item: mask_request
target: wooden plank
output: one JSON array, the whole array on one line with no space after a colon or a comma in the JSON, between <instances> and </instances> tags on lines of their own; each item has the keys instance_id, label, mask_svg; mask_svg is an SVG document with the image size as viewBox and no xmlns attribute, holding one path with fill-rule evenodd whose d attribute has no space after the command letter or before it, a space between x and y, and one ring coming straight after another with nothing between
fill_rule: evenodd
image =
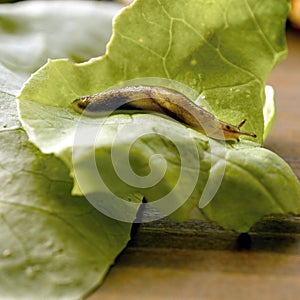
<instances>
[{"instance_id":1,"label":"wooden plank","mask_svg":"<svg viewBox=\"0 0 300 300\"><path fill-rule=\"evenodd\" d=\"M300 217L266 217L254 226L249 236L245 235L240 236L233 232L226 232L214 224L202 221L190 221L183 224L179 224L168 220L161 220L140 226L127 248L120 256L100 289L90 296L89 300L109 299L232 299L298 299L300 292ZM291 166L300 179L300 133L299 129L300 111L300 33L295 31L288 31L288 38L289 51L288 59L278 65L269 78L269 83L275 87L278 115L272 132L268 138L265 146L283 157Z\"/></svg>"}]
</instances>

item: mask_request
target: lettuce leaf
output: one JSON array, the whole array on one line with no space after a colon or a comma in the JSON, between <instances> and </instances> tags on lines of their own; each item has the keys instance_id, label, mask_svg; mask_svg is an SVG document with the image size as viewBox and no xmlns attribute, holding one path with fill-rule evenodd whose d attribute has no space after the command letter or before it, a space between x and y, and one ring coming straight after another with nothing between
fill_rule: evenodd
<instances>
[{"instance_id":1,"label":"lettuce leaf","mask_svg":"<svg viewBox=\"0 0 300 300\"><path fill-rule=\"evenodd\" d=\"M121 4L102 2L103 3L90 2L88 6L75 0L70 4L59 1L35 1L34 5L31 1L25 1L21 3L12 4L2 4L0 8L1 43L0 52L1 61L3 65L17 74L25 78L31 73L35 71L41 66L46 63L49 58L58 58L67 57L73 61L77 62L81 62L105 52L105 46L111 35L111 22L112 18L121 7Z\"/></svg>"},{"instance_id":2,"label":"lettuce leaf","mask_svg":"<svg viewBox=\"0 0 300 300\"><path fill-rule=\"evenodd\" d=\"M229 123L238 124L244 117L249 120L244 129L258 134L258 142L262 142L264 128L263 109L265 99L264 92L265 79L278 61L286 55L284 28L288 8L287 1L280 1L274 6L272 1L228 1L208 2L199 0L181 1L176 2L151 0L152 1L137 1L130 7L126 8L114 22L114 34L108 46L106 55L83 64L75 65L65 60L51 61L40 70L23 88L20 99L34 101L47 105L64 107L68 102L81 95L97 93L113 86L120 82L136 78L155 77L173 79L186 85L205 96L205 100L217 117Z\"/></svg>"},{"instance_id":3,"label":"lettuce leaf","mask_svg":"<svg viewBox=\"0 0 300 300\"><path fill-rule=\"evenodd\" d=\"M0 28L7 33L0 36L0 111L0 221L1 225L0 246L0 298L9 299L80 299L96 288L102 281L115 258L124 248L130 238L131 224L113 220L100 213L83 198L70 196L73 182L68 169L61 160L52 155L46 155L30 143L26 134L22 128L18 116L16 98L28 72L47 57L49 53L42 51L36 56L14 46L20 42L20 35L24 35L24 40L31 41L27 46L42 49L50 33L45 31L43 38L31 40L29 37L43 36L39 29L42 23L45 27L52 25L61 26L74 23L70 9L74 9L78 16L78 5L82 6L82 13L76 24L84 26L90 19L90 14L103 13L107 6L100 4L90 7L84 3L75 5L75 9L71 4L55 2L55 17L53 13L53 3L37 3L40 9L28 11L32 4L27 3L8 6L0 4ZM53 43L49 44L49 51L60 51L62 56L66 56L60 38L67 35L66 31L61 30L57 40L52 35ZM26 21L26 26L16 27L21 21ZM108 21L110 14L109 9L104 23ZM99 42L95 47L94 51L101 48ZM18 64L24 61L29 64L24 66ZM134 201L141 201L137 197Z\"/></svg>"},{"instance_id":4,"label":"lettuce leaf","mask_svg":"<svg viewBox=\"0 0 300 300\"><path fill-rule=\"evenodd\" d=\"M1 297L8 298L28 298L32 299L51 298L60 299L71 298L78 299L90 292L102 281L112 263L125 246L130 238L131 224L119 222L107 217L100 213L86 201L84 197L71 197L70 192L73 183L68 174L68 170L60 160L51 155L44 155L30 143L22 129L14 129L0 132L1 147L0 152L0 186L1 190L0 213L1 234L0 239L0 272L1 284L0 289Z\"/></svg>"},{"instance_id":5,"label":"lettuce leaf","mask_svg":"<svg viewBox=\"0 0 300 300\"><path fill-rule=\"evenodd\" d=\"M19 105L23 123L30 138L39 149L29 143L17 117L15 98L25 77L43 63L47 57L68 57L74 62L103 53L104 46L98 34L102 29L101 20L90 16L101 12L87 12L87 4L82 11L82 16L78 19L79 9L72 13L73 2L65 4L49 0L40 11L21 8L28 3L0 7L1 42L0 71L0 109L6 113L0 115L0 185L1 189L0 210L1 229L0 244L0 295L5 298L72 298L81 298L92 291L102 280L109 266L128 241L131 225L107 217L94 209L80 194L78 186L73 187L73 179L67 174L74 171L70 147L77 129L79 117L69 108L69 103L79 95L97 92L122 81L142 76L161 76L175 79L195 89L192 97L201 92L217 116L229 122L237 123L244 117L248 117L248 130L255 130L262 141L270 129L274 114L272 95L267 91L267 102L264 95L264 81L271 68L285 54L284 24L287 7L285 0L276 2L276 8L272 1L220 1L202 11L203 1L138 1L115 21L114 35L106 56L83 64L75 65L64 60L51 61L33 76L22 91ZM249 141L226 147L178 124L152 115L124 115L108 119L96 155L99 168L104 169L103 178L107 186L117 195L135 203L145 194L149 202L167 194L177 182L180 175L179 152L173 144L178 143L188 166L180 188L171 200L180 206L185 195L189 199L171 216L179 221L187 219L191 210L198 206L207 182L222 179L212 201L202 208L202 212L210 219L229 229L245 232L260 217L267 214L299 213L299 183L287 164L273 153ZM151 172L156 180L167 166L165 175L155 188L134 188L119 178L111 161L110 151L114 133L122 133L122 125L135 123L141 132L146 128L148 134L135 141L130 151L131 167L137 175L146 176ZM195 63L203 49L213 63L218 51L205 42L202 49L197 27L213 45L235 44L237 66L202 73L206 68ZM78 147L77 167L88 183L83 189L90 189L89 194L100 192L89 180L85 148ZM246 66L260 79L245 86L219 86L232 78L233 84L242 83L247 76L245 71L226 73ZM128 149L126 141L119 139L114 149L117 158L121 158ZM75 25L78 34L72 37L63 30ZM236 56L229 53L234 48L221 47L233 60ZM88 118L83 124L92 128L98 127ZM43 153L53 153L64 160L65 164L52 155ZM235 29L226 28L227 19ZM195 190L188 189L195 179ZM157 153L165 155L165 162L159 157ZM156 136L163 129L164 137ZM140 179L133 176L130 183ZM159 55L160 51L165 55L163 60ZM130 130L126 137L136 133ZM207 47L215 52L210 55ZM218 32L227 32L224 37ZM53 36L50 30L56 28ZM74 24L74 14L78 22ZM266 48L268 53L260 53ZM109 199L109 194L102 197Z\"/></svg>"},{"instance_id":6,"label":"lettuce leaf","mask_svg":"<svg viewBox=\"0 0 300 300\"><path fill-rule=\"evenodd\" d=\"M203 102L220 118L231 123L236 123L245 118L249 119L245 130L256 132L261 143L270 129L274 116L272 94L265 103L265 80L274 66L286 53L284 30L288 6L287 1L278 1L276 6L270 1L228 1L208 2L199 0L181 1L158 0L148 1L137 0L115 19L114 32L105 55L82 64L74 64L67 60L51 60L33 75L23 88L19 96L19 107L23 125L29 135L30 140L45 153L53 153L65 161L74 179L73 194L84 194L93 205L116 219L122 219L123 206L118 207L118 197L127 199L132 195L143 195L150 205L144 208L155 209L158 216L170 215L177 220L186 220L194 207L199 207L207 217L227 229L246 232L262 215L275 214L299 213L300 205L299 182L285 162L271 152L245 140L233 146L214 141L181 125L157 116L143 114L111 116L105 120L82 118L70 108L71 102L80 95L96 93L120 84L145 84L170 85L170 79L177 89L187 93L194 101L201 92ZM89 160L95 151L95 167ZM95 132L101 128L101 135L98 139ZM160 205L158 199L168 200ZM148 187L143 183L149 178ZM89 143L93 144L94 149L90 149ZM88 140L94 134L94 140Z\"/></svg>"}]
</instances>

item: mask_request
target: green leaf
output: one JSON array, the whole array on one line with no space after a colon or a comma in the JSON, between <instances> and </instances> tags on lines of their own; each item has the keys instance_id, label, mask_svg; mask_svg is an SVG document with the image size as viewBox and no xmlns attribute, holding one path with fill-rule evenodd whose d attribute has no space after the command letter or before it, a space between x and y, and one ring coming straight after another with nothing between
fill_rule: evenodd
<instances>
[{"instance_id":1,"label":"green leaf","mask_svg":"<svg viewBox=\"0 0 300 300\"><path fill-rule=\"evenodd\" d=\"M226 153L226 170L220 187L213 200L203 210L204 214L211 220L213 220L226 229L233 229L242 232L248 232L252 225L267 214L280 215L292 213L293 214L300 214L300 186L297 178L288 165L279 157L275 153L263 148L243 147L241 144L240 147Z\"/></svg>"},{"instance_id":2,"label":"green leaf","mask_svg":"<svg viewBox=\"0 0 300 300\"><path fill-rule=\"evenodd\" d=\"M1 114L0 121L0 225L1 229L0 242L0 293L3 298L28 298L32 299L53 298L57 299L68 298L80 298L89 293L101 283L116 256L122 251L130 238L131 224L119 222L106 217L89 204L84 197L71 197L71 190L73 183L69 175L69 171L61 161L52 155L44 155L29 142L17 118L15 97L7 91L13 92L17 86L17 76L2 67L3 72L12 83L0 81L0 90L7 90L0 93L0 104L5 110L5 114Z\"/></svg>"},{"instance_id":3,"label":"green leaf","mask_svg":"<svg viewBox=\"0 0 300 300\"><path fill-rule=\"evenodd\" d=\"M269 150L258 147L257 144L245 142L233 145L228 145L212 140L181 125L152 115L135 114L130 117L124 115L111 117L107 120L108 124L101 126L98 120L84 118L83 125L75 118L70 118L70 112L59 108L49 107L29 101L23 101L23 112L27 117L26 121L27 131L31 132L33 127L43 126L44 121L34 119L35 114L44 115L49 125L34 134L35 142L47 153L55 153L63 159L72 171L75 181L74 194L84 194L90 199L88 195L105 191L96 174L91 171L90 154L95 149L97 168L108 190L121 198L128 198L132 195L144 195L150 206L156 207L155 201L171 193L160 208L160 212L180 221L188 219L192 209L202 205L200 201L204 202L203 212L209 218L225 228L242 232L249 231L252 225L264 215L275 214L300 214L300 192L298 180L289 167L283 160ZM99 210L114 210L113 217L121 219L124 214L124 207L113 207L112 199L108 205L101 203L102 207L94 203ZM95 127L102 133L92 146L88 147L89 141L83 141L83 136L94 131ZM154 178L160 178L155 186L139 187L149 173ZM77 138L81 141L79 148L72 136L78 131L78 126L84 130ZM129 181L130 167L140 176L134 181ZM161 154L167 166L165 174L163 160L153 159L157 154ZM57 111L63 123L57 122ZM204 188L208 190L206 199L203 195ZM74 151L79 153L79 158L74 158ZM127 159L132 163L127 170ZM64 132L64 136L56 134L57 131ZM73 149L73 160L71 153Z\"/></svg>"},{"instance_id":4,"label":"green leaf","mask_svg":"<svg viewBox=\"0 0 300 300\"><path fill-rule=\"evenodd\" d=\"M276 112L276 108L274 98L274 91L272 87L268 85L265 88L266 99L265 102L263 109L264 123L264 134L263 139L265 140L270 132L273 126L275 120Z\"/></svg>"},{"instance_id":5,"label":"green leaf","mask_svg":"<svg viewBox=\"0 0 300 300\"><path fill-rule=\"evenodd\" d=\"M69 175L69 171L61 161L52 155L44 155L29 142L17 118L15 98L7 93L0 92L0 104L7 112L0 117L0 191L0 225L1 229L0 242L0 293L3 298L21 298L26 297L31 299L52 298L59 299L64 298L80 298L88 293L101 283L116 256L122 251L130 238L131 224L116 221L109 218L100 213L86 201L85 197L71 197L71 190L73 183ZM0 81L0 90L14 91L16 82L12 80L11 84ZM2 68L7 78L16 79L11 72ZM135 201L141 201L136 197Z\"/></svg>"},{"instance_id":6,"label":"green leaf","mask_svg":"<svg viewBox=\"0 0 300 300\"><path fill-rule=\"evenodd\" d=\"M0 221L1 225L0 248L0 277L1 281L0 292L2 298L16 298L45 299L80 298L89 292L102 281L108 269L130 238L131 224L119 222L106 217L93 208L83 197L70 197L72 182L68 175L68 170L60 160L50 155L43 155L31 144L27 142L27 137L21 129L5 131L0 133L1 148L0 153L0 187L1 191L0 206Z\"/></svg>"},{"instance_id":7,"label":"green leaf","mask_svg":"<svg viewBox=\"0 0 300 300\"><path fill-rule=\"evenodd\" d=\"M134 195L139 196L144 195L151 207L163 215L171 214L176 220L186 220L194 207L200 206L208 218L217 222L225 228L246 232L262 215L298 213L300 208L299 183L286 163L274 154L245 141L237 145L223 145L171 121L152 115L122 115L109 117L104 124L102 119L80 118L70 107L71 102L80 95L96 93L116 85L149 83L159 85L171 85L163 78L176 80L175 87L195 100L199 93L213 112L220 118L231 123L237 123L244 118L248 118L248 130L257 133L259 142L266 136L274 118L274 103L269 92L265 103L265 80L277 61L286 54L284 28L288 5L286 1L278 1L275 7L272 1L225 1L211 2L191 0L187 1L137 1L115 19L114 34L109 44L106 55L83 64L75 65L66 60L50 61L43 67L26 83L21 92L19 106L23 124L31 140L45 153L54 153L65 161L74 179L73 194L92 195L105 192L105 199L118 197L127 199ZM119 208L115 201L97 203L96 199L89 199L99 210L104 209L107 214L114 212L117 219L122 217L123 206ZM87 138L101 127L100 138L95 139L94 149L90 149ZM91 172L90 156L95 149L96 173ZM248 204L241 211L241 195ZM155 202L165 198L169 200L161 206ZM148 186L142 185L146 178L152 183ZM163 153L165 162L154 154ZM281 190L278 181L288 188ZM195 90L188 90L182 83ZM142 134L135 140L137 132ZM125 167L132 168L135 174Z\"/></svg>"},{"instance_id":8,"label":"green leaf","mask_svg":"<svg viewBox=\"0 0 300 300\"><path fill-rule=\"evenodd\" d=\"M37 1L34 3L26 1L22 3L12 4L2 4L0 7L0 30L1 34L0 61L8 68L16 73L26 77L31 73L35 71L50 58L56 58L67 57L76 62L81 62L93 57L97 56L105 52L105 46L111 34L111 30L112 18L121 7L121 4L111 3L104 3L90 2L89 5L76 1L71 2L47 1Z\"/></svg>"},{"instance_id":9,"label":"green leaf","mask_svg":"<svg viewBox=\"0 0 300 300\"><path fill-rule=\"evenodd\" d=\"M138 0L115 20L113 37L110 41L106 55L81 65L75 65L63 60L51 61L40 70L23 88L20 99L41 102L47 105L64 106L80 95L97 93L113 86L117 83L135 78L152 77L169 78L180 82L203 94L212 111L221 119L230 123L237 124L245 117L248 121L244 129L258 134L258 141L262 142L264 126L263 112L265 80L277 61L286 54L284 30L288 6L286 1L278 1L275 6L272 0L262 1L252 1L226 0L211 2L197 0L183 1L156 0L146 1Z\"/></svg>"},{"instance_id":10,"label":"green leaf","mask_svg":"<svg viewBox=\"0 0 300 300\"><path fill-rule=\"evenodd\" d=\"M0 111L5 113L0 113L0 130L7 129L13 129L21 127L18 117L17 109L17 105L15 97L19 91L23 84L23 80L17 75L0 64Z\"/></svg>"},{"instance_id":11,"label":"green leaf","mask_svg":"<svg viewBox=\"0 0 300 300\"><path fill-rule=\"evenodd\" d=\"M115 258L124 248L130 238L131 224L113 220L100 213L86 201L85 197L71 197L71 191L73 182L69 175L69 171L61 160L51 155L45 155L30 143L19 122L17 110L16 96L23 84L22 76L28 76L27 72L45 59L49 52L41 52L36 56L22 48L23 52L11 45L18 45L23 34L24 38L38 36L40 25L47 27L51 23L63 27L74 22L69 6L62 4L59 9L57 1L55 15L51 3L47 12L45 4L41 10L30 10L27 3L10 6L0 6L0 28L16 29L0 36L1 49L0 64L0 142L0 225L1 230L0 241L0 298L11 299L21 298L36 299L80 299L96 288L102 281ZM62 53L64 46L60 40L61 36L52 36L53 45ZM47 43L43 39L35 39L34 45L26 44L41 50ZM90 19L86 12L90 10L84 3L80 23ZM20 20L26 21L26 26L15 28L13 24L20 24ZM131 200L139 202L140 198L131 197ZM17 64L26 61L25 67ZM74 5L77 13L79 4ZM108 11L107 22L111 15ZM100 44L90 47L99 48ZM49 31L44 35L49 38ZM61 44L55 46L55 41ZM92 9L99 7L93 5Z\"/></svg>"}]
</instances>

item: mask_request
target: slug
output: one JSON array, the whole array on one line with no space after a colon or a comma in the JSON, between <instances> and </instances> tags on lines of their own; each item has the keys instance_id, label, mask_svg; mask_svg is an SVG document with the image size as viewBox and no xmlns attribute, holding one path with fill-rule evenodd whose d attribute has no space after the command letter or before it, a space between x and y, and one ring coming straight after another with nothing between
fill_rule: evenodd
<instances>
[{"instance_id":1,"label":"slug","mask_svg":"<svg viewBox=\"0 0 300 300\"><path fill-rule=\"evenodd\" d=\"M172 89L162 87L146 86L129 86L123 88L106 91L101 93L82 97L76 99L72 102L72 106L75 111L81 113L84 111L84 115L92 117L100 116L102 112L106 112L118 110L139 110L162 113L212 138L220 140L228 140L239 141L240 134L255 138L257 134L240 131L240 128L245 124L246 120L235 126L217 119L214 115L197 105L182 94Z\"/></svg>"}]
</instances>

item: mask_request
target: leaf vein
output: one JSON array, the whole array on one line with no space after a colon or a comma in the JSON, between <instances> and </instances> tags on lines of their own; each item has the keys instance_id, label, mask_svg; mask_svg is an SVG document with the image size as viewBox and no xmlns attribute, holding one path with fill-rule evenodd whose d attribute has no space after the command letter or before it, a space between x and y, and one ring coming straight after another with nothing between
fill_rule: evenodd
<instances>
[{"instance_id":1,"label":"leaf vein","mask_svg":"<svg viewBox=\"0 0 300 300\"><path fill-rule=\"evenodd\" d=\"M25 258L25 262L27 263L31 263L32 261L32 257L31 259L30 253L23 240L22 241L22 236L17 233L13 227L14 226L11 226L5 216L1 213L0 212L0 216L3 222L9 230L19 243L23 251Z\"/></svg>"},{"instance_id":2,"label":"leaf vein","mask_svg":"<svg viewBox=\"0 0 300 300\"><path fill-rule=\"evenodd\" d=\"M161 59L163 59L163 56L158 53L152 49L148 47L147 47L144 45L135 40L134 39L124 35L125 34L118 33L121 37L122 38L127 40L138 46L143 49L160 58Z\"/></svg>"},{"instance_id":3,"label":"leaf vein","mask_svg":"<svg viewBox=\"0 0 300 300\"><path fill-rule=\"evenodd\" d=\"M24 210L32 210L45 215L49 215L53 217L58 219L71 229L75 234L92 246L105 257L108 258L108 257L94 242L90 240L84 235L76 228L70 223L62 217L59 214L41 207L32 206L30 205L26 205L23 203L9 202L2 200L0 200L0 205L2 204L3 205L14 206ZM27 250L28 257L31 258ZM3 214L0 214L0 215L3 219ZM23 249L26 249L25 245ZM17 234L16 237L18 236Z\"/></svg>"},{"instance_id":4,"label":"leaf vein","mask_svg":"<svg viewBox=\"0 0 300 300\"><path fill-rule=\"evenodd\" d=\"M254 13L248 1L249 0L245 0L246 5L250 13L256 27L257 27L258 31L262 37L265 42L271 50L276 57L276 55L277 51L276 51L267 37L261 27L258 23Z\"/></svg>"}]
</instances>

